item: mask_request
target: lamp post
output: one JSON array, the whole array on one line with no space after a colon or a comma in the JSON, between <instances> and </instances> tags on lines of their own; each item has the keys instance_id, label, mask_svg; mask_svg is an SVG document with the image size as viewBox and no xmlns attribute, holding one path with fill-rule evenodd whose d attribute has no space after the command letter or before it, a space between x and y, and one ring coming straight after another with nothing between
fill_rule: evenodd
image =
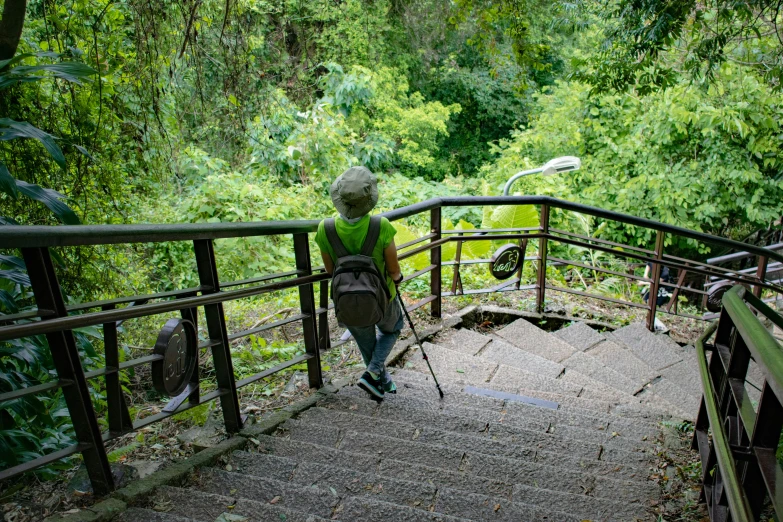
<instances>
[{"instance_id":1,"label":"lamp post","mask_svg":"<svg viewBox=\"0 0 783 522\"><path fill-rule=\"evenodd\" d=\"M520 178L528 175L540 173L544 175L550 175L565 172L578 170L581 166L581 160L573 156L566 156L556 158L551 160L541 167L525 171L520 172L511 177L504 186L503 195L507 196L513 183Z\"/></svg>"}]
</instances>

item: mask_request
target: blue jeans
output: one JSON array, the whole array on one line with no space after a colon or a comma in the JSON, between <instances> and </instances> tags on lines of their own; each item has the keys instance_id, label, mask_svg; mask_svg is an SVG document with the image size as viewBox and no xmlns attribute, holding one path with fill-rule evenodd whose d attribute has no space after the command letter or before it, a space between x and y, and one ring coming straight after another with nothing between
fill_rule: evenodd
<instances>
[{"instance_id":1,"label":"blue jeans","mask_svg":"<svg viewBox=\"0 0 783 522\"><path fill-rule=\"evenodd\" d=\"M380 322L373 326L361 327L347 326L357 343L364 362L369 371L379 375L385 376L385 362L398 337L403 326L403 314L398 301L395 299L390 302L384 315Z\"/></svg>"}]
</instances>

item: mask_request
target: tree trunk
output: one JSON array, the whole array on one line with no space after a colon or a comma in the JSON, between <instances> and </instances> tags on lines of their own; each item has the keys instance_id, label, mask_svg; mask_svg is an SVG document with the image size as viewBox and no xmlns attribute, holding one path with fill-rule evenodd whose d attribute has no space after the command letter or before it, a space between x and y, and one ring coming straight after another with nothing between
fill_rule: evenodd
<instances>
[{"instance_id":1,"label":"tree trunk","mask_svg":"<svg viewBox=\"0 0 783 522\"><path fill-rule=\"evenodd\" d=\"M15 55L21 36L25 17L27 0L5 0L2 16L0 20L0 60L10 59Z\"/></svg>"}]
</instances>

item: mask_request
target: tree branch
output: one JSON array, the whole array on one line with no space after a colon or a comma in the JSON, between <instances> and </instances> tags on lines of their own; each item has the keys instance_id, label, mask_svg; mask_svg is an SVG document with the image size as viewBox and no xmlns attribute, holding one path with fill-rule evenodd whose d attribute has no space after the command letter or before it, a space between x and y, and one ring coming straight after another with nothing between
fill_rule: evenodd
<instances>
[{"instance_id":1,"label":"tree branch","mask_svg":"<svg viewBox=\"0 0 783 522\"><path fill-rule=\"evenodd\" d=\"M27 0L5 0L2 16L0 20L0 60L10 59L15 55L21 36L25 18Z\"/></svg>"}]
</instances>

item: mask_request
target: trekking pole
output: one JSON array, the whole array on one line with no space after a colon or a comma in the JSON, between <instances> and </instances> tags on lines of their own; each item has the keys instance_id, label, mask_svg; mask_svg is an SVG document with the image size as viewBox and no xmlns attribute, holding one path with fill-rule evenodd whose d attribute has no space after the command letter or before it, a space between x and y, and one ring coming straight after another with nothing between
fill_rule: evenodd
<instances>
[{"instance_id":1,"label":"trekking pole","mask_svg":"<svg viewBox=\"0 0 783 522\"><path fill-rule=\"evenodd\" d=\"M417 343L421 351L423 358L426 362L432 376L441 399L444 399L444 394L439 384L432 368L430 362L421 342L414 327L414 325L402 300L398 286L397 291L397 296L401 307L408 321L410 327L413 333Z\"/></svg>"}]
</instances>

